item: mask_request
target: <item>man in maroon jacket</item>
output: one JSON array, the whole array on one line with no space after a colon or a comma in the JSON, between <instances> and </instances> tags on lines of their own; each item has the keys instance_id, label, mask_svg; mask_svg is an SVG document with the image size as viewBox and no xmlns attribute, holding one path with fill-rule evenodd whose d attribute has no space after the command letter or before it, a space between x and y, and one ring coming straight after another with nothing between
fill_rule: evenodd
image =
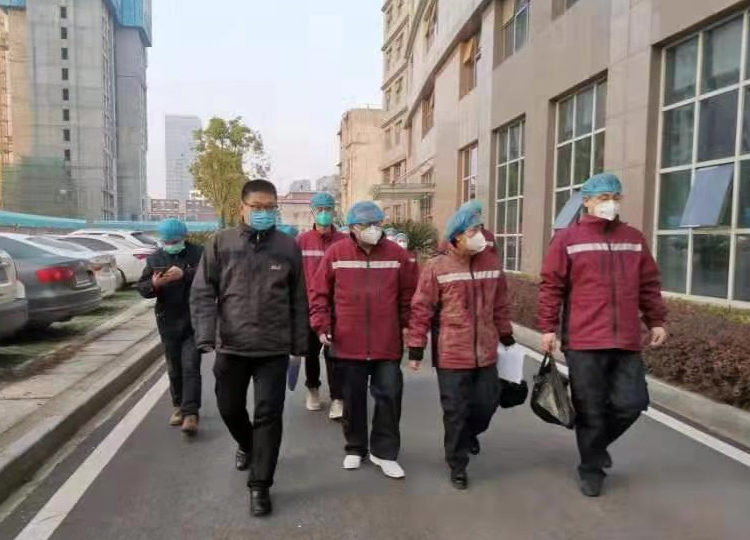
<instances>
[{"instance_id":1,"label":"man in maroon jacket","mask_svg":"<svg viewBox=\"0 0 750 540\"><path fill-rule=\"evenodd\" d=\"M539 301L539 321L543 331L542 346L545 352L553 352L557 346L557 329L562 326L562 343L569 369L573 402L577 415L576 432L581 461L579 471L581 492L594 498L600 494L605 474L603 469L613 466L607 448L632 425L649 404L644 365L641 356L643 344L641 321L650 331L649 344L654 347L662 346L667 336L664 327L667 311L661 297L660 273L642 233L619 220L622 185L615 175L604 173L590 178L581 189L587 212L577 223L555 235L543 264Z\"/></svg>"},{"instance_id":2,"label":"man in maroon jacket","mask_svg":"<svg viewBox=\"0 0 750 540\"><path fill-rule=\"evenodd\" d=\"M383 238L382 222L384 218L382 210L372 201L356 203L348 213L347 221L352 230L350 238L336 243L328 249L315 276L310 300L311 324L322 344L328 346L337 363L337 373L343 378L344 414L343 429L346 441L344 467L349 470L358 469L363 458L370 452L370 460L389 477L401 478L406 474L396 460L400 450L400 422L403 378L400 366L403 350L402 330L408 325L410 304L417 282L417 267L407 252L396 244ZM368 445L368 428L367 399L368 380L375 407Z\"/></svg>"},{"instance_id":3,"label":"man in maroon jacket","mask_svg":"<svg viewBox=\"0 0 750 540\"><path fill-rule=\"evenodd\" d=\"M336 242L348 238L345 234L338 232L333 225L333 219L336 205L334 197L328 193L318 193L311 199L311 207L315 222L314 229L301 235L297 240L302 253L305 276L308 289L308 302L312 297L312 285L315 275L328 248ZM322 347L324 354L331 401L329 416L332 420L339 420L343 415L343 399L341 385L336 376L334 365L329 353L328 347L323 347L316 333L311 329L308 345L308 353L305 359L306 386L308 391L306 402L306 408L311 411L317 411L322 408L319 391L321 385L320 376L320 353Z\"/></svg>"}]
</instances>

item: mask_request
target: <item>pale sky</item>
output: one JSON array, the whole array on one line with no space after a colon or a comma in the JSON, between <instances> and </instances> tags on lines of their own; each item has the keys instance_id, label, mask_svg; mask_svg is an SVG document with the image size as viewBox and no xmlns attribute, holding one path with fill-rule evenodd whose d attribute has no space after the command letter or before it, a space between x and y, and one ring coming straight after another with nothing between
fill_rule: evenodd
<instances>
[{"instance_id":1,"label":"pale sky","mask_svg":"<svg viewBox=\"0 0 750 540\"><path fill-rule=\"evenodd\" d=\"M205 122L213 115L225 117L242 116L247 124L261 132L272 161L272 178L283 191L289 181L304 178L314 179L335 172L338 159L337 130L342 113L350 107L380 104L382 25L381 0L153 0L153 46L149 51L148 85L149 131L148 176L151 197L164 197L165 187L164 124L165 114L197 115Z\"/></svg>"}]
</instances>

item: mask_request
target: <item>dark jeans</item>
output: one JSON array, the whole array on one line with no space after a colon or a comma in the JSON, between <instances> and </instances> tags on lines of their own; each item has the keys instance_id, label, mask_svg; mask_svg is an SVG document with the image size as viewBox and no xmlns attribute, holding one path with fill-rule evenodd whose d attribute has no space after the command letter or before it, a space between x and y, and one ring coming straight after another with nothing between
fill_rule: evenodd
<instances>
[{"instance_id":1,"label":"dark jeans","mask_svg":"<svg viewBox=\"0 0 750 540\"><path fill-rule=\"evenodd\" d=\"M603 465L607 457L607 448L625 432L638 418L641 412L647 409L649 403L645 367L639 353L620 350L597 350L593 351L566 351L566 359L569 369L573 405L576 411L576 434L581 460L579 471L581 475L603 475Z\"/></svg>"},{"instance_id":2,"label":"dark jeans","mask_svg":"<svg viewBox=\"0 0 750 540\"><path fill-rule=\"evenodd\" d=\"M336 370L336 362L330 357L328 347L323 347L317 334L312 330L309 335L308 346L308 354L305 358L306 387L312 389L318 389L321 385L320 374L321 374L319 357L322 348L325 360L330 396L331 400L343 399L343 395L340 382L340 377Z\"/></svg>"},{"instance_id":3,"label":"dark jeans","mask_svg":"<svg viewBox=\"0 0 750 540\"><path fill-rule=\"evenodd\" d=\"M337 360L338 369L343 381L344 414L343 429L346 442L345 450L347 454L359 455L365 457L369 451L376 457L387 460L396 460L400 450L400 432L399 428L403 387L403 376L399 361L387 361ZM368 446L368 379L371 393L375 403L372 425Z\"/></svg>"},{"instance_id":4,"label":"dark jeans","mask_svg":"<svg viewBox=\"0 0 750 540\"><path fill-rule=\"evenodd\" d=\"M452 471L461 472L465 470L469 460L469 450L472 440L488 428L498 405L500 389L496 366L462 370L437 369L437 373L441 402L443 413L445 458Z\"/></svg>"},{"instance_id":5,"label":"dark jeans","mask_svg":"<svg viewBox=\"0 0 750 540\"><path fill-rule=\"evenodd\" d=\"M183 415L198 415L201 404L202 381L201 376L201 355L195 344L194 336L191 335L184 339L177 339L163 336L162 341L165 347L165 354L173 407L180 407Z\"/></svg>"},{"instance_id":6,"label":"dark jeans","mask_svg":"<svg viewBox=\"0 0 750 540\"><path fill-rule=\"evenodd\" d=\"M214 367L217 403L221 417L241 449L249 453L251 457L248 484L249 488L266 488L272 486L281 443L283 426L282 419L286 387L286 376L289 360L288 356L278 356L262 358L250 358L218 353ZM246 405L248 388L252 377L254 387L254 416L251 424Z\"/></svg>"}]
</instances>

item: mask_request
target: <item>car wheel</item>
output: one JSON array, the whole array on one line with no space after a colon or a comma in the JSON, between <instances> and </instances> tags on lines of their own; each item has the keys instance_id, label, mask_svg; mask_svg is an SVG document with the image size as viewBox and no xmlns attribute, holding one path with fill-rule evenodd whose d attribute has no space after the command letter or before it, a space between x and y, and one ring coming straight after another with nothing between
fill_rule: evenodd
<instances>
[{"instance_id":1,"label":"car wheel","mask_svg":"<svg viewBox=\"0 0 750 540\"><path fill-rule=\"evenodd\" d=\"M117 277L116 288L118 291L123 289L126 287L127 283L126 278L123 271L119 268L117 271Z\"/></svg>"},{"instance_id":2,"label":"car wheel","mask_svg":"<svg viewBox=\"0 0 750 540\"><path fill-rule=\"evenodd\" d=\"M51 325L53 323L49 322L29 322L26 327L26 329L34 331L39 331L48 329Z\"/></svg>"}]
</instances>

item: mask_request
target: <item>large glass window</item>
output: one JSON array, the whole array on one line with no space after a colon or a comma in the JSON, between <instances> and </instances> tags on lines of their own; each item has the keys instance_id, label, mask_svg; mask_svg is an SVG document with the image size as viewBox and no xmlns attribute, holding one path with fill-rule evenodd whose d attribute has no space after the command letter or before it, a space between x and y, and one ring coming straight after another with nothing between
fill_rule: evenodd
<instances>
[{"instance_id":1,"label":"large glass window","mask_svg":"<svg viewBox=\"0 0 750 540\"><path fill-rule=\"evenodd\" d=\"M501 6L503 14L503 26L502 30L503 50L503 59L508 58L520 50L524 46L528 39L529 19L529 6L530 0L504 0Z\"/></svg>"},{"instance_id":2,"label":"large glass window","mask_svg":"<svg viewBox=\"0 0 750 540\"><path fill-rule=\"evenodd\" d=\"M560 213L574 192L591 176L603 171L604 163L606 104L607 89L605 81L599 81L558 102L555 156L555 190L553 203L554 213L553 219Z\"/></svg>"},{"instance_id":3,"label":"large glass window","mask_svg":"<svg viewBox=\"0 0 750 540\"><path fill-rule=\"evenodd\" d=\"M750 79L750 59L743 64L742 57L748 58L747 37L750 14L745 12L706 28L663 51L664 72L661 126L661 151L658 177L659 193L656 209L656 254L662 270L664 289L670 292L729 300L750 301L748 270L750 227Z\"/></svg>"},{"instance_id":4,"label":"large glass window","mask_svg":"<svg viewBox=\"0 0 750 540\"><path fill-rule=\"evenodd\" d=\"M520 271L523 231L524 157L525 122L523 119L512 123L500 129L496 134L497 148L496 171L496 199L495 232L502 257L505 271Z\"/></svg>"}]
</instances>

